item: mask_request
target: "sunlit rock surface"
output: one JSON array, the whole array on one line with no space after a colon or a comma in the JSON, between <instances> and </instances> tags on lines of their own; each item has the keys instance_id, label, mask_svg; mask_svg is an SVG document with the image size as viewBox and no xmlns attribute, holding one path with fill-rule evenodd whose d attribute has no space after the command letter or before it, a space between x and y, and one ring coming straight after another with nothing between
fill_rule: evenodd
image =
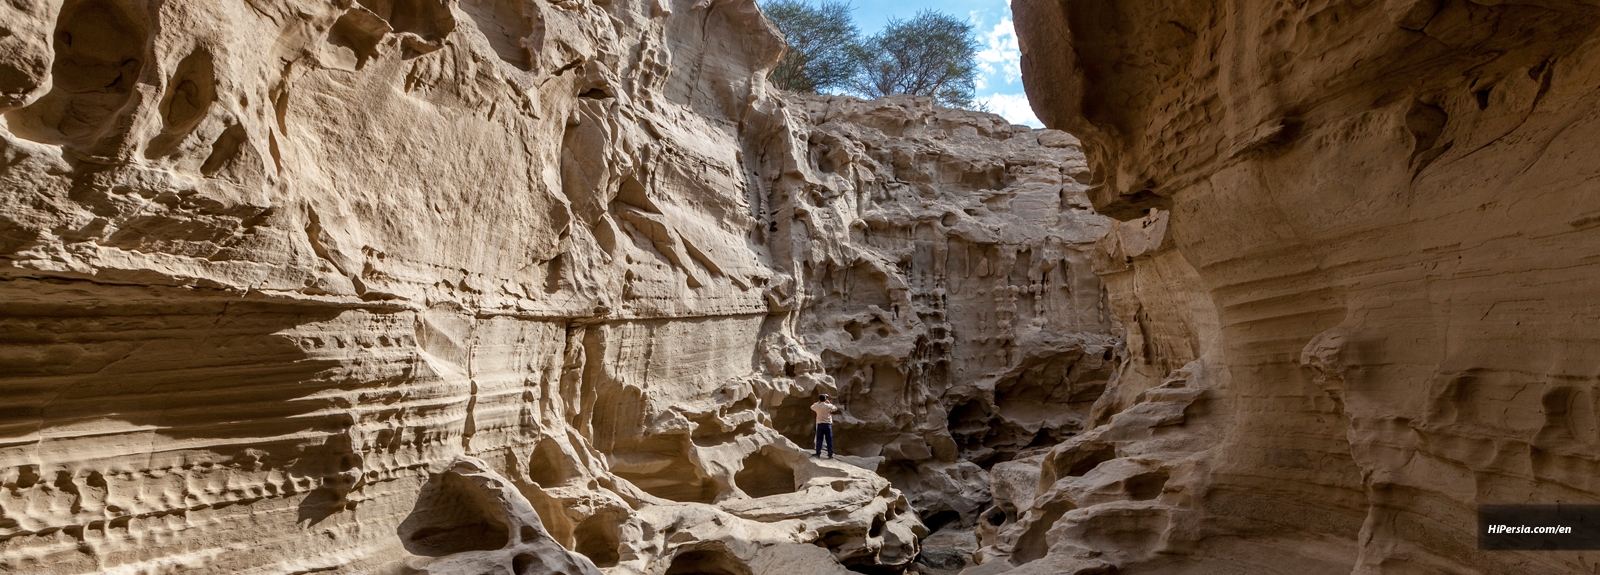
<instances>
[{"instance_id":1,"label":"sunlit rock surface","mask_svg":"<svg viewBox=\"0 0 1600 575\"><path fill-rule=\"evenodd\" d=\"M1089 210L1086 163L1070 135L1010 126L996 116L936 109L923 100L783 99L763 81L783 42L750 0L472 0L250 1L32 0L0 4L0 573L59 575L83 573L619 573L746 575L899 571L910 567L930 526L969 529L989 499L990 467L1033 456L1083 430L1119 359L1114 318L1090 259L1109 222ZM840 460L809 459L809 404L819 391L840 395Z\"/></svg>"},{"instance_id":2,"label":"sunlit rock surface","mask_svg":"<svg viewBox=\"0 0 1600 575\"><path fill-rule=\"evenodd\" d=\"M870 102L835 96L797 101L810 145L811 198L795 201L796 216L810 222L811 237L793 253L802 257L804 306L796 329L836 384L842 414L839 453L863 457L908 493L923 513L970 519L990 500L983 471L1030 448L1048 447L1085 428L1089 413L1116 365L1116 327L1091 261L1095 240L1108 231L1111 221L1092 212L1078 180L1088 176L1076 139L1059 132L1029 130L992 116L931 107L926 100L899 97ZM781 430L800 443L810 437L810 411L786 408L778 418Z\"/></svg>"},{"instance_id":3,"label":"sunlit rock surface","mask_svg":"<svg viewBox=\"0 0 1600 575\"><path fill-rule=\"evenodd\" d=\"M1596 8L1576 1L1521 4L1482 1L1248 2L1021 0L1013 3L1029 94L1045 124L1080 135L1095 172L1090 195L1097 210L1122 220L1102 242L1096 264L1127 333L1128 364L1093 412L1099 427L1055 448L1042 461L1037 493L1010 497L1019 514L985 541L975 573L1281 573L1306 574L1567 573L1592 571L1596 552L1479 552L1474 508L1481 503L1600 503L1596 384L1600 368L1593 329L1600 299L1600 197L1594 181L1597 93Z\"/></svg>"}]
</instances>

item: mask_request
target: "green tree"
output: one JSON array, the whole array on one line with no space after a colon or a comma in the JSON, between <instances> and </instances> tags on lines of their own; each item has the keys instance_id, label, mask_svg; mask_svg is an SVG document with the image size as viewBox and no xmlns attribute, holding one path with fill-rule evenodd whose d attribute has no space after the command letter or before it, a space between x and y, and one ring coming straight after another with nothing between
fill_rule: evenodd
<instances>
[{"instance_id":1,"label":"green tree","mask_svg":"<svg viewBox=\"0 0 1600 575\"><path fill-rule=\"evenodd\" d=\"M909 20L894 19L879 33L864 42L860 53L863 60L862 67L852 87L866 97L875 98L898 94L930 96L939 104L954 107L969 107L973 106L974 84L977 73L976 51L979 47L971 24L940 12L924 10Z\"/></svg>"},{"instance_id":2,"label":"green tree","mask_svg":"<svg viewBox=\"0 0 1600 575\"><path fill-rule=\"evenodd\" d=\"M817 92L834 88L846 87L859 70L861 58L859 32L850 15L852 9L848 3L832 0L822 0L814 6L806 0L773 0L762 4L764 13L775 23L784 36L789 48L769 77L773 84L785 90L800 92Z\"/></svg>"}]
</instances>

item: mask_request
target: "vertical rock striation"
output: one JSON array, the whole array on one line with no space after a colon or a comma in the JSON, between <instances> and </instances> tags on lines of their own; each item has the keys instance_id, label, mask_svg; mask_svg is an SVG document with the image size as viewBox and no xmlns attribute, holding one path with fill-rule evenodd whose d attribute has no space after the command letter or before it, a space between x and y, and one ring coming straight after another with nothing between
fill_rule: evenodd
<instances>
[{"instance_id":1,"label":"vertical rock striation","mask_svg":"<svg viewBox=\"0 0 1600 575\"><path fill-rule=\"evenodd\" d=\"M1479 552L1474 508L1481 503L1600 503L1595 392L1600 356L1593 351L1600 207L1593 176L1597 65L1596 8L1577 2L1512 3L1468 1L1284 2L1039 2L1014 3L1029 95L1046 124L1080 135L1095 172L1090 195L1097 210L1121 220L1098 250L1114 309L1127 327L1129 364L1095 413L1101 427L1051 451L1025 517L995 535L979 572L1050 573L1557 573L1588 572L1600 558L1595 552Z\"/></svg>"}]
</instances>

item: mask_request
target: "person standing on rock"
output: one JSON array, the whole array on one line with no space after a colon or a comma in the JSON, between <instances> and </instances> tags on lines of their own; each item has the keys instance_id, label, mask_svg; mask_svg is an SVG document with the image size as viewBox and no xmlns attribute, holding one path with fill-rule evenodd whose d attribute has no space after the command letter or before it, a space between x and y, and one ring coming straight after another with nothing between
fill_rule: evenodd
<instances>
[{"instance_id":1,"label":"person standing on rock","mask_svg":"<svg viewBox=\"0 0 1600 575\"><path fill-rule=\"evenodd\" d=\"M821 457L823 446L826 442L828 453L827 458L832 459L834 455L834 443L832 427L832 415L840 411L840 408L833 404L827 394L820 394L817 402L811 405L811 410L816 414L815 452L813 457Z\"/></svg>"}]
</instances>

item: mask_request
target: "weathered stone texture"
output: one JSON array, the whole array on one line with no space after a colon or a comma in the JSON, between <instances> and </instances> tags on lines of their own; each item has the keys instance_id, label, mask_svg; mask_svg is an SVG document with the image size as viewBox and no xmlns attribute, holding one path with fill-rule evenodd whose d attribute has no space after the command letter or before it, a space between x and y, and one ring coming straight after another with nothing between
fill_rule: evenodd
<instances>
[{"instance_id":1,"label":"weathered stone texture","mask_svg":"<svg viewBox=\"0 0 1600 575\"><path fill-rule=\"evenodd\" d=\"M1600 355L1594 352L1600 270L1595 148L1600 11L1580 2L1242 2L1029 0L1014 2L1029 94L1047 125L1080 135L1095 171L1090 196L1098 210L1124 221L1100 245L1111 303L1127 327L1129 366L1096 411L1099 428L1051 451L1034 505L985 552L984 573L1233 573L1567 573L1589 571L1600 557L1592 552L1483 552L1476 550L1476 504L1599 501L1595 391ZM1177 423L1158 417L1146 437L1108 437L1178 395L1167 379L1199 392ZM1051 477L1049 462L1078 461L1097 452L1112 456L1084 474ZM1062 513L1045 533L1048 555L1024 544L1042 516ZM1166 474L1165 486L1153 495L1139 475ZM1171 440L1158 458L1143 458L1162 435ZM1086 444L1099 435L1111 450Z\"/></svg>"},{"instance_id":2,"label":"weathered stone texture","mask_svg":"<svg viewBox=\"0 0 1600 575\"><path fill-rule=\"evenodd\" d=\"M1088 208L1084 160L1070 135L1007 125L996 116L936 109L923 100L782 99L763 80L783 42L750 0L166 0L19 0L0 4L0 573L594 573L758 575L906 569L931 523L966 524L989 497L987 468L1080 432L1116 361L1116 327L1090 264L1094 241L1110 224ZM818 391L837 391L843 404L839 461L808 459L810 400Z\"/></svg>"},{"instance_id":3,"label":"weathered stone texture","mask_svg":"<svg viewBox=\"0 0 1600 575\"><path fill-rule=\"evenodd\" d=\"M797 329L837 386L844 413L840 453L870 458L867 463L905 490L926 516L958 517L968 525L989 501L985 470L1028 449L1053 445L1086 427L1090 410L1116 365L1117 330L1091 262L1094 241L1106 232L1111 221L1092 212L1078 180L1087 177L1084 159L1071 135L1008 125L997 117L930 107L926 100L900 97L871 102L837 97L796 100L810 143L810 198L795 202L813 233L804 253L803 309ZM780 429L800 443L810 434L809 413L791 408Z\"/></svg>"}]
</instances>

